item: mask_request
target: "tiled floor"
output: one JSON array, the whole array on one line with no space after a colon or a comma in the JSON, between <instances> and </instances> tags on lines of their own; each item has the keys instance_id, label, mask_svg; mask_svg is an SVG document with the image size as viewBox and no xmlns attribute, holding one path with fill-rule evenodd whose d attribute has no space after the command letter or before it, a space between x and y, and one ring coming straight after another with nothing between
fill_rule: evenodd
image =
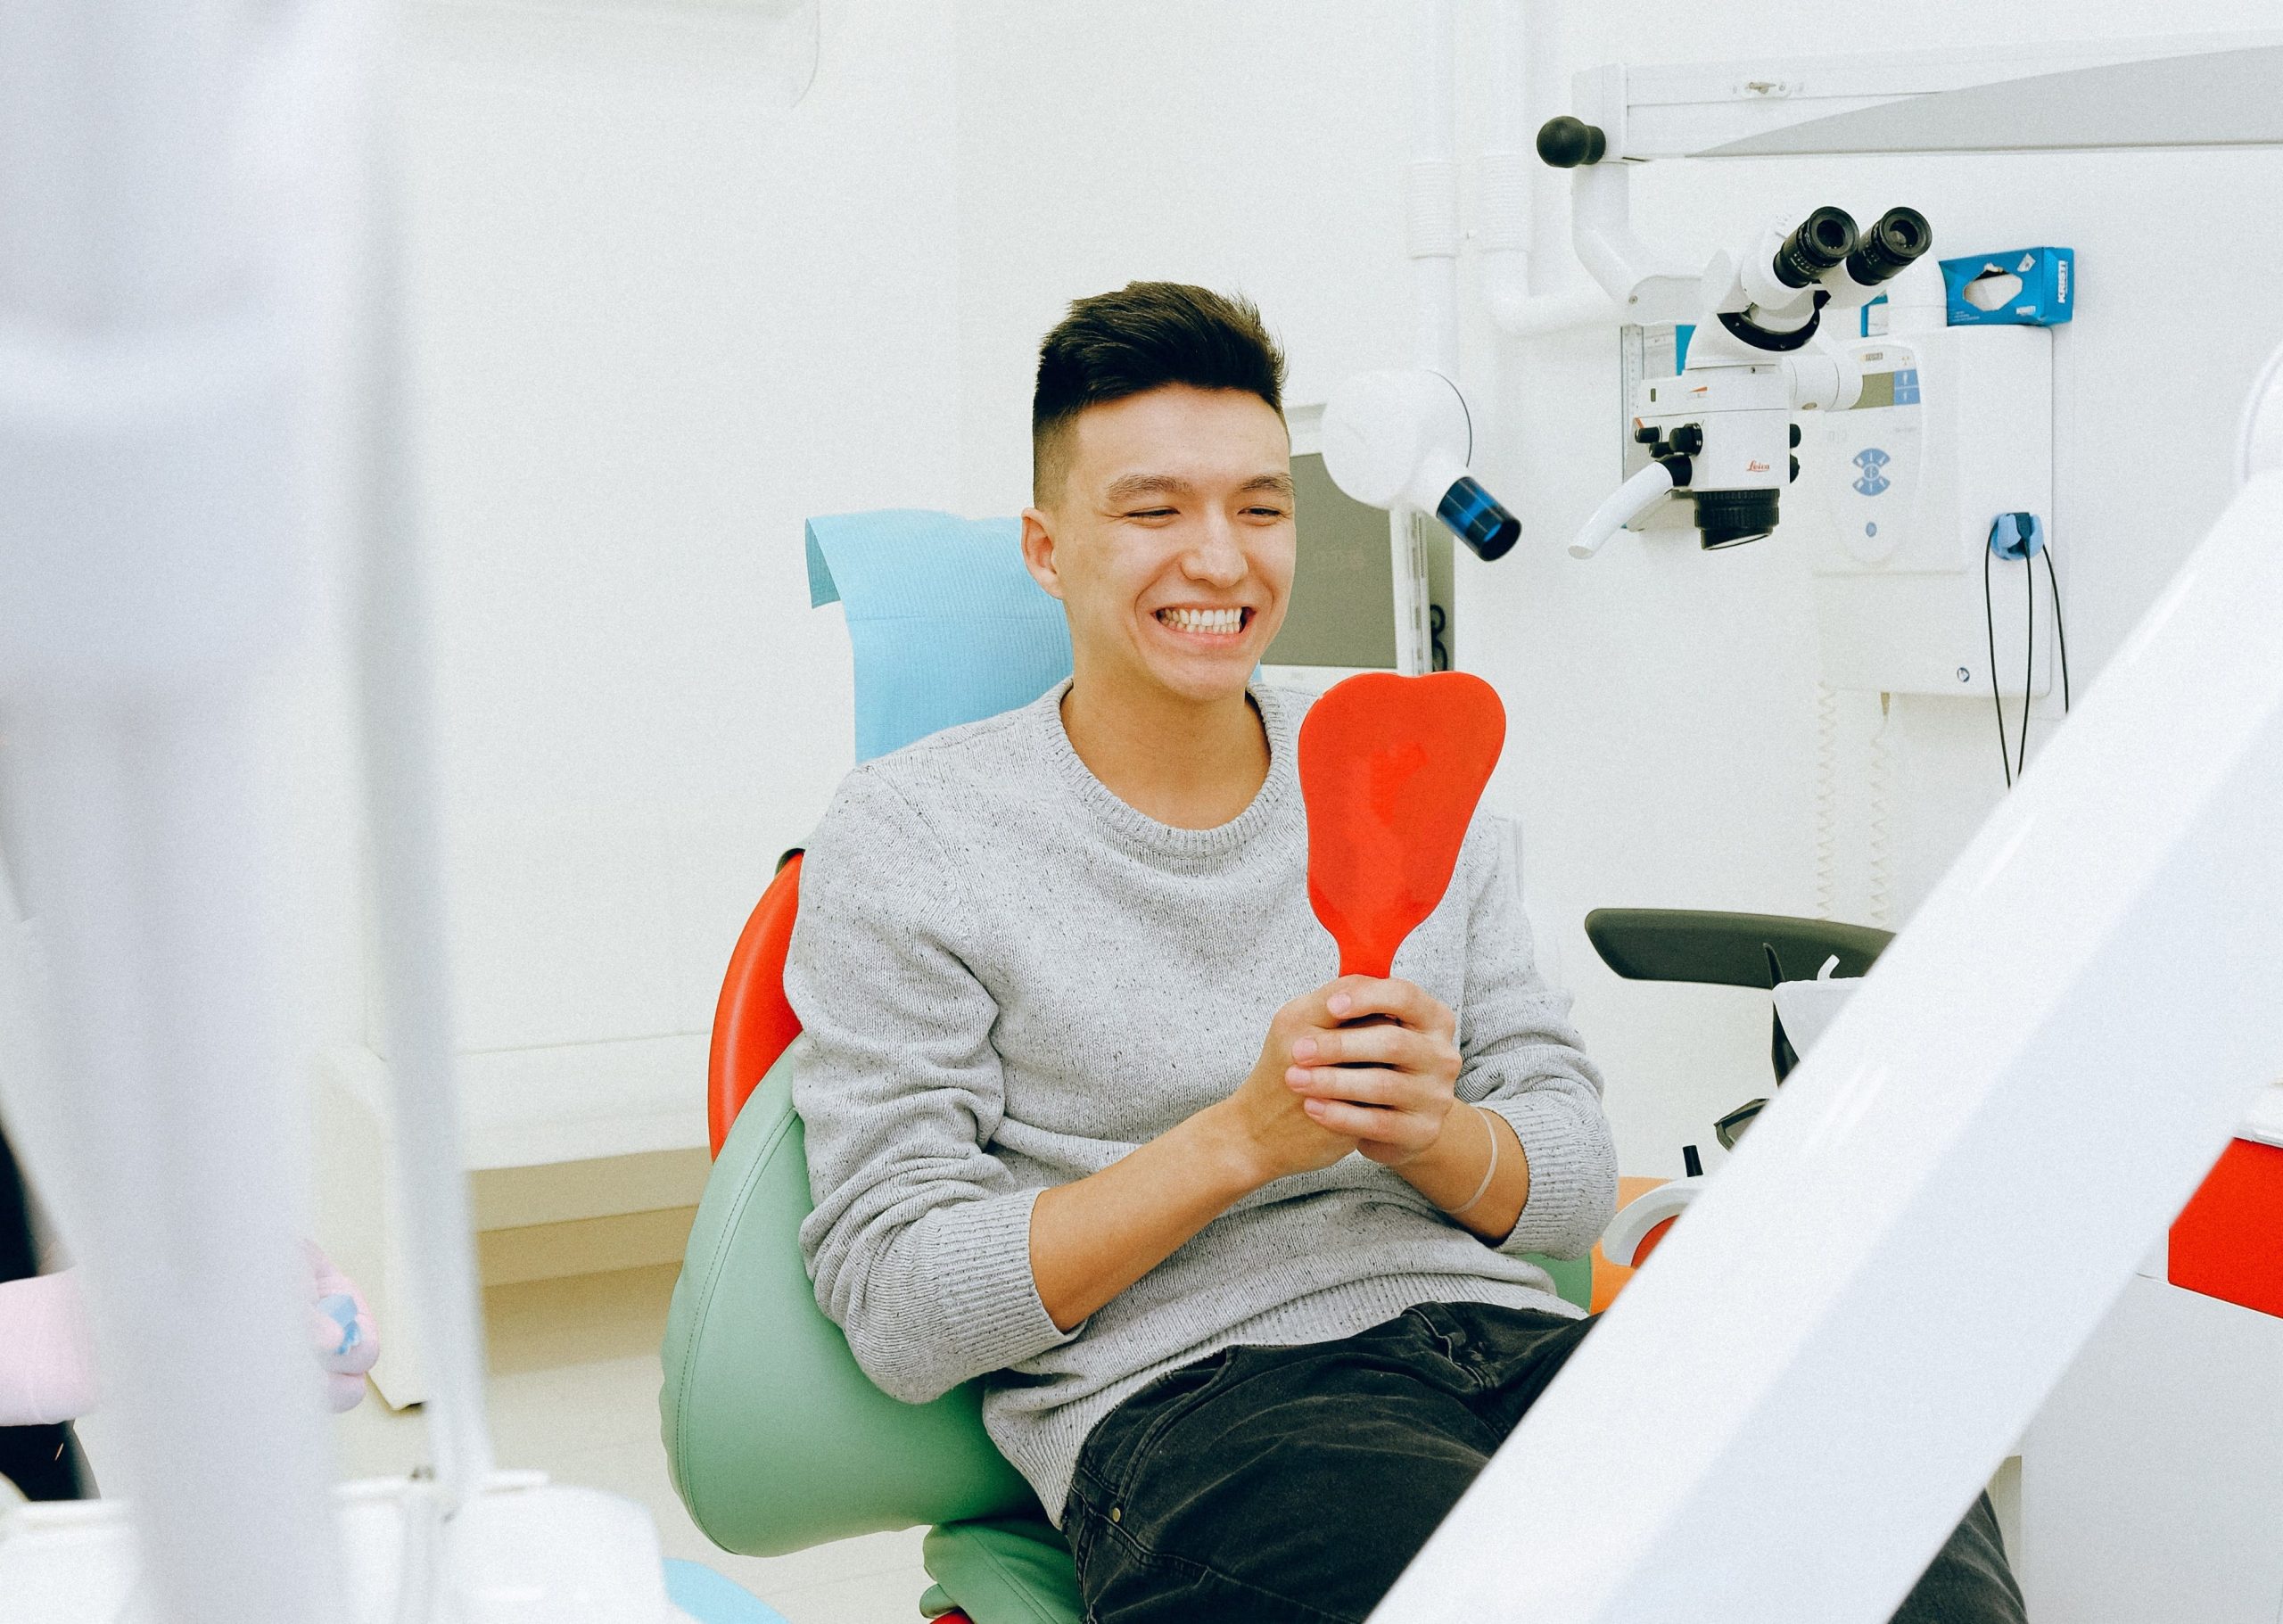
<instances>
[{"instance_id":1,"label":"tiled floor","mask_svg":"<svg viewBox=\"0 0 2283 1624\"><path fill-rule=\"evenodd\" d=\"M658 1351L676 1268L666 1266L491 1288L485 1293L491 1356L490 1422L502 1466L541 1469L556 1480L623 1494L651 1508L667 1555L702 1562L731 1578L797 1624L919 1624L918 1599L928 1582L919 1562L920 1529L869 1536L777 1558L746 1558L719 1552L692 1525L671 1487L659 1433L658 1397L662 1378ZM427 1459L424 1430L417 1412L392 1414L372 1397L336 1423L341 1473L349 1478L400 1474Z\"/></svg>"}]
</instances>

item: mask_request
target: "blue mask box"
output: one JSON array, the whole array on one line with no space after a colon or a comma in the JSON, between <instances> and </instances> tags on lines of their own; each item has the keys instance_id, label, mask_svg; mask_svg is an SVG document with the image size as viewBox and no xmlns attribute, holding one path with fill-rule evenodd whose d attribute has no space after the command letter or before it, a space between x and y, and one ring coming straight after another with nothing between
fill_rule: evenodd
<instances>
[{"instance_id":1,"label":"blue mask box","mask_svg":"<svg viewBox=\"0 0 2283 1624\"><path fill-rule=\"evenodd\" d=\"M2073 310L2074 251L2068 248L2036 247L1987 255L1945 260L1940 262L1947 291L1947 322L1951 326L2001 324L2053 326L2070 321Z\"/></svg>"}]
</instances>

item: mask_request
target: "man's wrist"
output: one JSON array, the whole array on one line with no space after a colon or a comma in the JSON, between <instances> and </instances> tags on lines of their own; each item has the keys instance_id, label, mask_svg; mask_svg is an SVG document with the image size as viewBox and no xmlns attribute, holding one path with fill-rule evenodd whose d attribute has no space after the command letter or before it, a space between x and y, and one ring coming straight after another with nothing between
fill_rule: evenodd
<instances>
[{"instance_id":1,"label":"man's wrist","mask_svg":"<svg viewBox=\"0 0 2283 1624\"><path fill-rule=\"evenodd\" d=\"M1275 1173L1246 1128L1232 1101L1222 1101L1199 1111L1184 1120L1174 1132L1191 1142L1183 1149L1195 1155L1201 1171L1226 1203L1232 1203L1273 1180Z\"/></svg>"},{"instance_id":2,"label":"man's wrist","mask_svg":"<svg viewBox=\"0 0 2283 1624\"><path fill-rule=\"evenodd\" d=\"M1488 1115L1481 1108L1460 1101L1446 1113L1437 1139L1422 1151L1391 1168L1440 1209L1449 1210L1464 1201L1483 1178L1490 1163L1491 1149L1481 1125L1470 1119Z\"/></svg>"}]
</instances>

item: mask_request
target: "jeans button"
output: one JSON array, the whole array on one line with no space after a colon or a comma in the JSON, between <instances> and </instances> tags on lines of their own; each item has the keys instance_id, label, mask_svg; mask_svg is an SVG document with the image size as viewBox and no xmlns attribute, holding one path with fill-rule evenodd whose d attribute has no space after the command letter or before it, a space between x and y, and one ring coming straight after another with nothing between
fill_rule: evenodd
<instances>
[{"instance_id":1,"label":"jeans button","mask_svg":"<svg viewBox=\"0 0 2283 1624\"><path fill-rule=\"evenodd\" d=\"M1122 1521L1122 1508L1114 1506L1109 1513L1109 1521L1115 1523Z\"/></svg>"}]
</instances>

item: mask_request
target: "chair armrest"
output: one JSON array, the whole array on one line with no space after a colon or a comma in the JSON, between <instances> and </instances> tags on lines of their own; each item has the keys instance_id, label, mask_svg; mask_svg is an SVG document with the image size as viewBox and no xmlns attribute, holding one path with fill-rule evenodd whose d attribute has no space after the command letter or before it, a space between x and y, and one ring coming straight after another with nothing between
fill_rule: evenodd
<instances>
[{"instance_id":1,"label":"chair armrest","mask_svg":"<svg viewBox=\"0 0 2283 1624\"><path fill-rule=\"evenodd\" d=\"M1585 924L1587 936L1608 966L1626 978L1701 983L1765 989L1774 986L1767 951L1772 947L1783 964L1786 978L1813 978L1828 958L1838 957L1837 976L1861 977L1893 938L1891 931L1826 919L1725 911L1661 909L1600 909L1587 914Z\"/></svg>"}]
</instances>

